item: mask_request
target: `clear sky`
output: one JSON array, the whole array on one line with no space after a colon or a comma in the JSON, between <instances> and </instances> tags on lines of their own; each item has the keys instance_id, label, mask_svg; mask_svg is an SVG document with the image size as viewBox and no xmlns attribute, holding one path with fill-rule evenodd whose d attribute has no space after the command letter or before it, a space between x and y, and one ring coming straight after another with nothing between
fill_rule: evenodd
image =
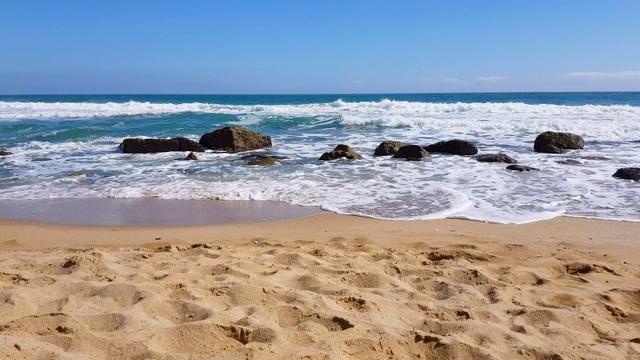
<instances>
[{"instance_id":1,"label":"clear sky","mask_svg":"<svg viewBox=\"0 0 640 360\"><path fill-rule=\"evenodd\" d=\"M636 0L466 0L174 0L0 0L0 94L129 93L369 93L416 92L565 91L640 91L640 1Z\"/></svg>"}]
</instances>

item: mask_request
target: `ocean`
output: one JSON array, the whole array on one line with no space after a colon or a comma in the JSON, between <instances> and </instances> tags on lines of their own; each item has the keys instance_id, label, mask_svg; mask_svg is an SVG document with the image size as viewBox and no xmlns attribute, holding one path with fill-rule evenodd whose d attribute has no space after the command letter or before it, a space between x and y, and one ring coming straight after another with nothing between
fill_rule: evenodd
<instances>
[{"instance_id":1,"label":"ocean","mask_svg":"<svg viewBox=\"0 0 640 360\"><path fill-rule=\"evenodd\" d=\"M640 167L640 93L633 92L594 93L394 94L362 95L78 95L0 96L0 149L14 154L0 157L0 200L104 198L126 199L149 198L170 199L279 201L338 213L393 220L457 218L500 223L525 223L561 216L640 221L640 183L612 178L612 174L620 167ZM285 157L275 166L248 166L243 154L201 153L198 161L181 161L186 153L124 154L117 147L126 137L185 137L197 141L203 134L228 125L239 125L272 137L272 154ZM472 157L435 154L423 161L405 161L373 156L374 149L384 140L396 140L424 146L450 138L472 141L479 149L479 154L504 153L517 159L519 164L541 169L535 172L506 171L506 164L480 163ZM576 133L585 139L585 148L562 154L543 154L532 151L535 136L547 130ZM321 162L319 156L339 144L348 144L364 159Z\"/></svg>"}]
</instances>

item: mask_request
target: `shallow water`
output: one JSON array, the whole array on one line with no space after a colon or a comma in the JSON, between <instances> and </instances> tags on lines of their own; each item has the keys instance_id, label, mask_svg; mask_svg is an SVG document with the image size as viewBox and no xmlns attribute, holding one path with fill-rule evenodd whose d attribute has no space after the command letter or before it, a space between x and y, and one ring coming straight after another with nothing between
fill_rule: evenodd
<instances>
[{"instance_id":1,"label":"shallow water","mask_svg":"<svg viewBox=\"0 0 640 360\"><path fill-rule=\"evenodd\" d=\"M640 166L640 93L522 93L510 94L337 95L206 96L198 95L0 96L0 147L15 153L0 159L0 199L127 198L258 200L280 201L337 212L386 219L422 219L451 217L503 223L523 223L562 215L640 221L640 184L610 177L619 167ZM122 154L117 147L125 137L168 137L183 136L197 141L202 134L227 125L240 125L273 137L273 154L286 157L276 165L267 167L247 166L242 154L202 153L197 162L179 161L187 153ZM422 145L455 138L475 142L481 154L503 152L517 159L520 164L540 168L541 172L521 173L506 171L504 164L478 163L474 158L433 154L429 159L415 163L373 156L373 150L383 140L397 140ZM546 130L572 132L585 137L585 149L562 154L541 154L533 152L533 141L538 134ZM363 155L363 160L318 162L319 155L344 142ZM566 159L574 160L572 165L559 163Z\"/></svg>"}]
</instances>

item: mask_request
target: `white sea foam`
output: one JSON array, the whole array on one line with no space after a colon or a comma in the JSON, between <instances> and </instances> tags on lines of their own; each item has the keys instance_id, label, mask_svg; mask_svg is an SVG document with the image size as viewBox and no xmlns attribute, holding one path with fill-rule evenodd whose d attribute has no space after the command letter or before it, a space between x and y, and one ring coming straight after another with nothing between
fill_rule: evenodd
<instances>
[{"instance_id":1,"label":"white sea foam","mask_svg":"<svg viewBox=\"0 0 640 360\"><path fill-rule=\"evenodd\" d=\"M14 175L3 178L8 185L0 185L0 199L30 199L84 197L255 200L278 200L300 205L318 206L335 212L387 219L423 219L449 217L508 223L524 223L562 215L640 221L639 184L610 177L618 167L640 166L640 108L621 105L605 106L595 105L567 106L514 103L423 103L387 100L355 103L339 100L331 103L295 105L226 105L201 103L161 104L136 102L118 103L34 103L0 102L0 121L39 120L192 113L235 115L230 122L246 126L259 126L272 121L290 126L292 130L273 135L274 152L287 158L273 167L250 167L236 154L202 153L198 162L174 161L185 156L176 153L128 155L115 150L123 138L107 136L55 142L42 140L26 142L9 148L15 155L0 158L0 168ZM371 153L381 140L400 140L423 145L452 138L462 138L474 141L482 153L505 152L517 158L521 164L541 168L537 173L507 172L502 164L479 163L472 158L436 155L423 162L409 162L373 157ZM567 131L583 135L588 143L585 150L564 155L537 154L530 149L537 133L547 130ZM359 161L318 162L317 157L338 143L346 143L365 156ZM567 158L578 162L572 165L557 163ZM44 135L55 135L57 128ZM187 136L197 140L197 134Z\"/></svg>"}]
</instances>

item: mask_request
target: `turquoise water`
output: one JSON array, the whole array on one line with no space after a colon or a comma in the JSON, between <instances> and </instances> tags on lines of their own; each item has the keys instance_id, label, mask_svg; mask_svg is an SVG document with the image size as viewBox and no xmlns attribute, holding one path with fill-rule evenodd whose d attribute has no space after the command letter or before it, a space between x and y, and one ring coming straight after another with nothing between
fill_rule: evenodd
<instances>
[{"instance_id":1,"label":"turquoise water","mask_svg":"<svg viewBox=\"0 0 640 360\"><path fill-rule=\"evenodd\" d=\"M272 200L307 206L320 206L329 211L388 219L418 219L452 217L506 223L523 223L562 215L640 221L639 184L611 178L617 167L640 166L640 93L501 93L491 94L274 95L86 95L0 96L0 147L15 154L0 158L0 199L93 198L137 198L253 200ZM273 153L286 158L274 167L249 167L241 154L204 153L197 162L176 161L187 154L176 153L134 155L121 153L116 146L126 137L187 137L197 141L202 134L227 125L240 125L273 137ZM484 153L505 152L524 164L542 169L536 173L511 173L499 164L482 164L469 157L435 155L422 162L405 162L371 156L374 148L383 140L400 140L421 145L454 138L470 140ZM586 149L559 155L539 154L532 151L533 139L546 130L567 131L582 135L587 143ZM319 162L317 157L341 143L350 145L365 157L359 161ZM572 165L558 163L566 159L574 160Z\"/></svg>"}]
</instances>

